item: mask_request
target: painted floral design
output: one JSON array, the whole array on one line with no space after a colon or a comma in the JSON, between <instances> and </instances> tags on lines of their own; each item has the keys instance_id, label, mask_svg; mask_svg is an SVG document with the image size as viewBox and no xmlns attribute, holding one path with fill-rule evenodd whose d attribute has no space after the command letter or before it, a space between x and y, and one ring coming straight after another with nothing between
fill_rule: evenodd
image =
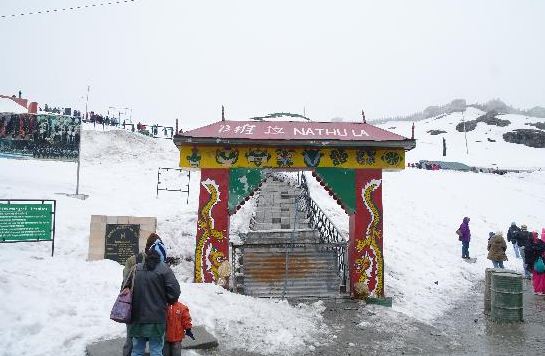
<instances>
[{"instance_id":1,"label":"painted floral design","mask_svg":"<svg viewBox=\"0 0 545 356\"><path fill-rule=\"evenodd\" d=\"M277 163L278 167L283 167L281 168L290 167L293 165L293 156L294 150L288 149L283 149L285 148L281 149L277 149L276 151L277 155Z\"/></svg>"},{"instance_id":2,"label":"painted floral design","mask_svg":"<svg viewBox=\"0 0 545 356\"><path fill-rule=\"evenodd\" d=\"M201 156L198 149L195 146L194 148L193 146L191 155L186 156L186 158L189 162L190 166L193 168L198 168L200 165Z\"/></svg>"},{"instance_id":3,"label":"painted floral design","mask_svg":"<svg viewBox=\"0 0 545 356\"><path fill-rule=\"evenodd\" d=\"M385 153L384 153L381 158L382 160L390 165L394 166L396 165L401 161L401 157L399 153L393 151L389 151Z\"/></svg>"},{"instance_id":4,"label":"painted floral design","mask_svg":"<svg viewBox=\"0 0 545 356\"><path fill-rule=\"evenodd\" d=\"M223 149L217 149L216 152L216 161L217 163L222 165L223 166L230 166L236 163L237 162L239 157L239 153L238 149L225 148Z\"/></svg>"},{"instance_id":5,"label":"painted floral design","mask_svg":"<svg viewBox=\"0 0 545 356\"><path fill-rule=\"evenodd\" d=\"M373 165L375 162L376 151L372 150L359 149L357 152L356 156L356 160L359 164L364 165Z\"/></svg>"},{"instance_id":6,"label":"painted floral design","mask_svg":"<svg viewBox=\"0 0 545 356\"><path fill-rule=\"evenodd\" d=\"M267 163L271 156L269 152L265 150L257 149L252 149L245 155L249 163L253 163L256 167L260 167L263 163Z\"/></svg>"},{"instance_id":7,"label":"painted floral design","mask_svg":"<svg viewBox=\"0 0 545 356\"><path fill-rule=\"evenodd\" d=\"M330 154L330 157L332 161L335 166L341 165L347 162L348 158L348 155L344 149L333 149Z\"/></svg>"}]
</instances>

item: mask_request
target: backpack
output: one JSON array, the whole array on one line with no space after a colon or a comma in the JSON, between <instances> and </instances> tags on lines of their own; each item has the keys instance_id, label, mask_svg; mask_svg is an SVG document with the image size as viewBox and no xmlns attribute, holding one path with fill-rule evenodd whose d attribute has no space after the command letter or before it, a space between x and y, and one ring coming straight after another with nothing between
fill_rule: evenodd
<instances>
[{"instance_id":1,"label":"backpack","mask_svg":"<svg viewBox=\"0 0 545 356\"><path fill-rule=\"evenodd\" d=\"M183 304L177 301L174 305L169 305L167 310L166 331L165 337L166 341L171 343L180 342L184 338L186 329L190 329L192 325L188 307Z\"/></svg>"},{"instance_id":2,"label":"backpack","mask_svg":"<svg viewBox=\"0 0 545 356\"><path fill-rule=\"evenodd\" d=\"M545 272L545 264L543 261L542 257L540 257L535 261L534 266L534 271L535 269L536 273L540 273L540 274Z\"/></svg>"}]
</instances>

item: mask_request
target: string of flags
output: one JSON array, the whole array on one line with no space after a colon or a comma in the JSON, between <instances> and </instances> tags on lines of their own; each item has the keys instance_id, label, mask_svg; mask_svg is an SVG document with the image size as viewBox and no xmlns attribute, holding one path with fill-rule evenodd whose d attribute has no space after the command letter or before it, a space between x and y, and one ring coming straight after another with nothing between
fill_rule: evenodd
<instances>
[{"instance_id":1,"label":"string of flags","mask_svg":"<svg viewBox=\"0 0 545 356\"><path fill-rule=\"evenodd\" d=\"M118 5L135 2L137 0L118 0L116 1L109 1L100 3L96 3L84 5L74 6L61 8L32 11L27 12L15 13L7 15L0 15L0 19L4 19L17 17L24 16L43 14L52 14L71 11L79 10L87 8L93 8L106 6L113 5Z\"/></svg>"}]
</instances>

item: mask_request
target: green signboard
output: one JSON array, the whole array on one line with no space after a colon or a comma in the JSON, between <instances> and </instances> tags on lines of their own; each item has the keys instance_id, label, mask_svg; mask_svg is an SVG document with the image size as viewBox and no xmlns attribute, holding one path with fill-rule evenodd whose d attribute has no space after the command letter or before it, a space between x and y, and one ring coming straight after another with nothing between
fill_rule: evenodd
<instances>
[{"instance_id":1,"label":"green signboard","mask_svg":"<svg viewBox=\"0 0 545 356\"><path fill-rule=\"evenodd\" d=\"M52 230L53 222L52 205L48 204L0 204L0 241L5 242L32 241L52 241Z\"/></svg>"}]
</instances>

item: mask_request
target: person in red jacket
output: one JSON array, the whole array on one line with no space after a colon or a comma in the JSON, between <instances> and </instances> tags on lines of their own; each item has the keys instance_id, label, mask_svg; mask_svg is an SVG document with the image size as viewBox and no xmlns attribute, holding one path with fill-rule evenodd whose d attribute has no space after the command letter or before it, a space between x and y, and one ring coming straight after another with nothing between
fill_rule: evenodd
<instances>
[{"instance_id":1,"label":"person in red jacket","mask_svg":"<svg viewBox=\"0 0 545 356\"><path fill-rule=\"evenodd\" d=\"M192 321L188 307L177 300L177 302L168 306L167 313L166 331L165 338L165 342L163 350L163 356L181 356L181 343L186 334L188 336L195 341L195 339L191 329L192 327Z\"/></svg>"}]
</instances>

